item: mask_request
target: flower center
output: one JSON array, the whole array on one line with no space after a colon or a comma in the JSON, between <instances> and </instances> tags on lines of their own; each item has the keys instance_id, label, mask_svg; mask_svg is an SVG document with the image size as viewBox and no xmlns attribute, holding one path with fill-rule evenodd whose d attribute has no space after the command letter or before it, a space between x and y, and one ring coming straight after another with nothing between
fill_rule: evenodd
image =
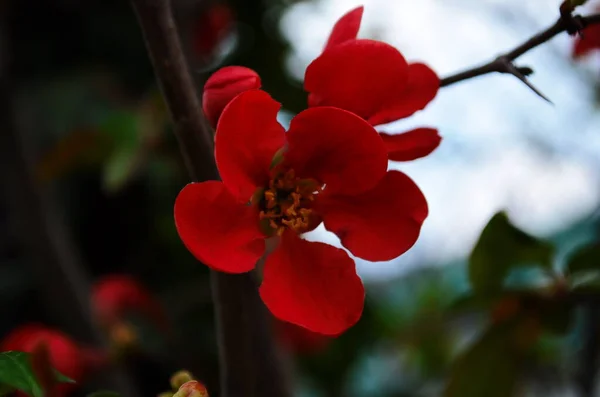
<instances>
[{"instance_id":1,"label":"flower center","mask_svg":"<svg viewBox=\"0 0 600 397\"><path fill-rule=\"evenodd\" d=\"M280 171L276 172L270 181L267 188L258 190L253 201L257 203L260 210L260 218L263 231L269 235L281 235L287 227L297 233L303 233L312 229L318 225L320 219L314 212L312 208L316 195L322 191L318 182L312 179L301 179L296 177L293 168L284 172Z\"/></svg>"}]
</instances>

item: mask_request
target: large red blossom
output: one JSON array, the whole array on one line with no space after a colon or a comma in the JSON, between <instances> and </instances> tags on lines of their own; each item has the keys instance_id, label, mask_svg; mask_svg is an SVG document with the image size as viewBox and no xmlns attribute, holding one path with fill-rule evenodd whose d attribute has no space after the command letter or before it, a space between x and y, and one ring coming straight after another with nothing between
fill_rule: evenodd
<instances>
[{"instance_id":1,"label":"large red blossom","mask_svg":"<svg viewBox=\"0 0 600 397\"><path fill-rule=\"evenodd\" d=\"M363 13L362 5L342 16L335 25L332 31L322 54L311 63L306 70L304 86L309 93L308 106L333 106L348 110L362 117L374 126L405 118L426 107L435 97L439 89L440 81L436 73L427 65L420 63L408 63L397 49L380 41L357 39ZM430 134L421 132L422 128L411 132L410 138L400 138L388 146L390 160L402 161L410 160L427 155L438 146L440 138L432 139ZM412 151L413 156L406 157L406 152L416 145L420 147L421 151ZM402 147L401 142L406 142L408 147Z\"/></svg>"},{"instance_id":2,"label":"large red blossom","mask_svg":"<svg viewBox=\"0 0 600 397\"><path fill-rule=\"evenodd\" d=\"M39 324L26 324L15 329L6 336L0 344L1 351L21 351L30 353L39 349L45 343L50 361L53 367L63 374L76 381L81 382L92 371L107 364L107 355L94 349L82 347L62 332ZM57 387L57 395L65 395L77 385L71 384L62 384Z\"/></svg>"},{"instance_id":3,"label":"large red blossom","mask_svg":"<svg viewBox=\"0 0 600 397\"><path fill-rule=\"evenodd\" d=\"M358 7L345 15L335 24L323 53L310 64L306 70L304 87L308 94L308 107L331 106L347 110L365 119L372 125L378 125L405 118L426 107L436 97L440 82L435 72L423 63L408 63L397 49L380 41L357 39L364 7ZM260 88L260 79L254 71L241 67L226 67L215 72L207 82L204 92L204 110L210 122L215 125L226 104L238 94L249 89ZM438 147L441 139L436 130L431 128L418 128L407 133L396 135L383 135L390 161L407 161L426 156Z\"/></svg>"},{"instance_id":4,"label":"large red blossom","mask_svg":"<svg viewBox=\"0 0 600 397\"><path fill-rule=\"evenodd\" d=\"M265 240L270 237L279 238L279 244L266 259L260 293L265 304L277 318L322 334L337 335L358 321L363 310L364 290L353 261L345 251L325 244L303 240L300 235L317 227L321 222L340 237L344 246L355 255L371 260L390 260L400 255L414 244L427 213L426 201L416 185L401 172L387 172L387 152L382 139L370 124L352 112L332 107L317 107L306 110L294 117L287 133L275 118L281 106L262 90L249 90L235 97L224 110L217 125L215 155L222 182L211 181L186 185L177 198L174 211L177 229L184 244L200 260L219 272L240 273L252 270L265 251Z\"/></svg>"}]
</instances>

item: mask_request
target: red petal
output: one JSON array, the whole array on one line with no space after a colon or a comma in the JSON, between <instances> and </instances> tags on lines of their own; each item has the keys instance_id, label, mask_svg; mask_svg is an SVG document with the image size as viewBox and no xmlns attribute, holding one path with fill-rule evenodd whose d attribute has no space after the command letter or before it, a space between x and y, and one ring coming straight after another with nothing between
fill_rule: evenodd
<instances>
[{"instance_id":1,"label":"red petal","mask_svg":"<svg viewBox=\"0 0 600 397\"><path fill-rule=\"evenodd\" d=\"M312 331L328 335L338 335L356 323L362 314L364 302L364 289L360 279L356 274L354 261L343 250L321 243L303 240L289 231L283 235L281 244L277 248L267 259L265 263L263 282L260 288L260 294L267 307L277 318L306 328Z\"/></svg>"},{"instance_id":2,"label":"red petal","mask_svg":"<svg viewBox=\"0 0 600 397\"><path fill-rule=\"evenodd\" d=\"M343 245L355 256L371 261L381 261L390 260L399 256L413 246L419 235L422 224L428 213L426 200L419 188L410 178L401 172L390 171L375 188L359 196L351 197L335 197L327 196L319 197L318 209L323 218L326 229L336 234L340 239Z\"/></svg>"},{"instance_id":3,"label":"red petal","mask_svg":"<svg viewBox=\"0 0 600 397\"><path fill-rule=\"evenodd\" d=\"M236 96L245 91L260 88L261 82L259 75L251 69L239 66L228 66L220 69L211 75L206 82L204 87L202 104L204 112L211 125L215 127L220 116L223 110L230 101Z\"/></svg>"},{"instance_id":4,"label":"red petal","mask_svg":"<svg viewBox=\"0 0 600 397\"><path fill-rule=\"evenodd\" d=\"M334 106L353 112L367 120L381 110L386 108L400 94L405 91L408 78L408 65L400 52L393 47L385 43L371 40L352 40L327 50L310 64L306 71L304 87L309 93L309 106Z\"/></svg>"},{"instance_id":5,"label":"red petal","mask_svg":"<svg viewBox=\"0 0 600 397\"><path fill-rule=\"evenodd\" d=\"M177 230L184 244L197 259L216 270L231 273L242 273L252 270L265 249L264 237L259 230L258 216L255 208L237 202L221 182L210 181L201 183L194 183L186 185L176 198L174 214Z\"/></svg>"},{"instance_id":6,"label":"red petal","mask_svg":"<svg viewBox=\"0 0 600 397\"><path fill-rule=\"evenodd\" d=\"M372 188L385 174L387 167L387 153L382 140L373 127L356 115L341 109L329 107L319 107L305 110L292 119L287 136L288 148L284 158L300 177L312 177L326 184L329 191L346 194L353 194L362 192Z\"/></svg>"},{"instance_id":7,"label":"red petal","mask_svg":"<svg viewBox=\"0 0 600 397\"><path fill-rule=\"evenodd\" d=\"M441 139L436 129L428 128L419 128L401 134L391 135L383 133L380 134L387 148L388 154L388 158L393 161L408 161L427 156L440 145Z\"/></svg>"},{"instance_id":8,"label":"red petal","mask_svg":"<svg viewBox=\"0 0 600 397\"><path fill-rule=\"evenodd\" d=\"M281 105L273 100L266 92L259 90L250 90L239 95L227 105L219 121L216 134L215 153L217 165L223 182L232 193L242 202L248 202L258 186L267 186L269 176L269 169L275 152L283 146L285 141L285 130L277 121L276 117Z\"/></svg>"},{"instance_id":9,"label":"red petal","mask_svg":"<svg viewBox=\"0 0 600 397\"><path fill-rule=\"evenodd\" d=\"M387 123L407 117L424 108L427 104L433 100L437 93L440 85L440 80L436 73L425 64L417 63L408 65L408 83L404 90L396 92L393 98L387 102L382 104L380 109L367 120L373 125L378 125Z\"/></svg>"},{"instance_id":10,"label":"red petal","mask_svg":"<svg viewBox=\"0 0 600 397\"><path fill-rule=\"evenodd\" d=\"M350 40L356 39L361 23L364 10L364 6L360 6L347 13L338 20L334 26L327 43L325 47L325 50L329 49L334 46Z\"/></svg>"}]
</instances>

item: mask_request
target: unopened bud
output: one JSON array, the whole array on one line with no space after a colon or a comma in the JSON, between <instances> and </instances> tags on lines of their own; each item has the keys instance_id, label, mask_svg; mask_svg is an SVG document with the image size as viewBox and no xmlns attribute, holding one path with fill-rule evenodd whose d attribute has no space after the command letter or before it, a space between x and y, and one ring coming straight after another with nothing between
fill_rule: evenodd
<instances>
[{"instance_id":1,"label":"unopened bud","mask_svg":"<svg viewBox=\"0 0 600 397\"><path fill-rule=\"evenodd\" d=\"M216 127L219 118L224 109L230 101L238 95L248 90L261 88L261 81L259 75L251 69L239 66L228 66L220 69L211 75L206 82L204 87L202 104L205 115L212 126Z\"/></svg>"},{"instance_id":2,"label":"unopened bud","mask_svg":"<svg viewBox=\"0 0 600 397\"><path fill-rule=\"evenodd\" d=\"M208 393L206 389L203 384L197 381L192 380L183 384L179 389L177 393L175 393L173 397L209 397Z\"/></svg>"},{"instance_id":3,"label":"unopened bud","mask_svg":"<svg viewBox=\"0 0 600 397\"><path fill-rule=\"evenodd\" d=\"M187 382L192 381L193 377L191 373L187 371L183 370L177 372L171 377L170 382L171 386L173 390L177 390L183 385Z\"/></svg>"}]
</instances>

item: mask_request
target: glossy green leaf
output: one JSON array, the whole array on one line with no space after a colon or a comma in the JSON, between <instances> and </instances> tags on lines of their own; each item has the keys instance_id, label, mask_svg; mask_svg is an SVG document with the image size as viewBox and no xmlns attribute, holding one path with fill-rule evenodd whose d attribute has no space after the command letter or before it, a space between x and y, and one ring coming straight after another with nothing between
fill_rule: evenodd
<instances>
[{"instance_id":1,"label":"glossy green leaf","mask_svg":"<svg viewBox=\"0 0 600 397\"><path fill-rule=\"evenodd\" d=\"M600 272L600 243L596 242L582 247L572 254L567 261L567 272L570 274L587 271L596 271Z\"/></svg>"},{"instance_id":2,"label":"glossy green leaf","mask_svg":"<svg viewBox=\"0 0 600 397\"><path fill-rule=\"evenodd\" d=\"M501 212L493 217L484 229L469 258L469 277L472 288L476 294L487 295L496 293L501 290L504 282L511 269L521 266L534 266L544 268L550 268L553 255L553 247L548 243L535 238L518 229L510 223L506 214Z\"/></svg>"},{"instance_id":3,"label":"glossy green leaf","mask_svg":"<svg viewBox=\"0 0 600 397\"><path fill-rule=\"evenodd\" d=\"M28 353L13 351L0 353L0 384L2 387L0 390L5 390L14 389L19 390L33 397L42 397L43 395L39 382L36 379L32 370ZM73 383L74 381L56 371L56 377L59 382L66 383Z\"/></svg>"},{"instance_id":4,"label":"glossy green leaf","mask_svg":"<svg viewBox=\"0 0 600 397\"><path fill-rule=\"evenodd\" d=\"M514 324L503 324L505 325L491 327L461 356L455 361L443 397L512 397L514 393L520 371L521 355L516 349L514 341L515 333Z\"/></svg>"}]
</instances>

